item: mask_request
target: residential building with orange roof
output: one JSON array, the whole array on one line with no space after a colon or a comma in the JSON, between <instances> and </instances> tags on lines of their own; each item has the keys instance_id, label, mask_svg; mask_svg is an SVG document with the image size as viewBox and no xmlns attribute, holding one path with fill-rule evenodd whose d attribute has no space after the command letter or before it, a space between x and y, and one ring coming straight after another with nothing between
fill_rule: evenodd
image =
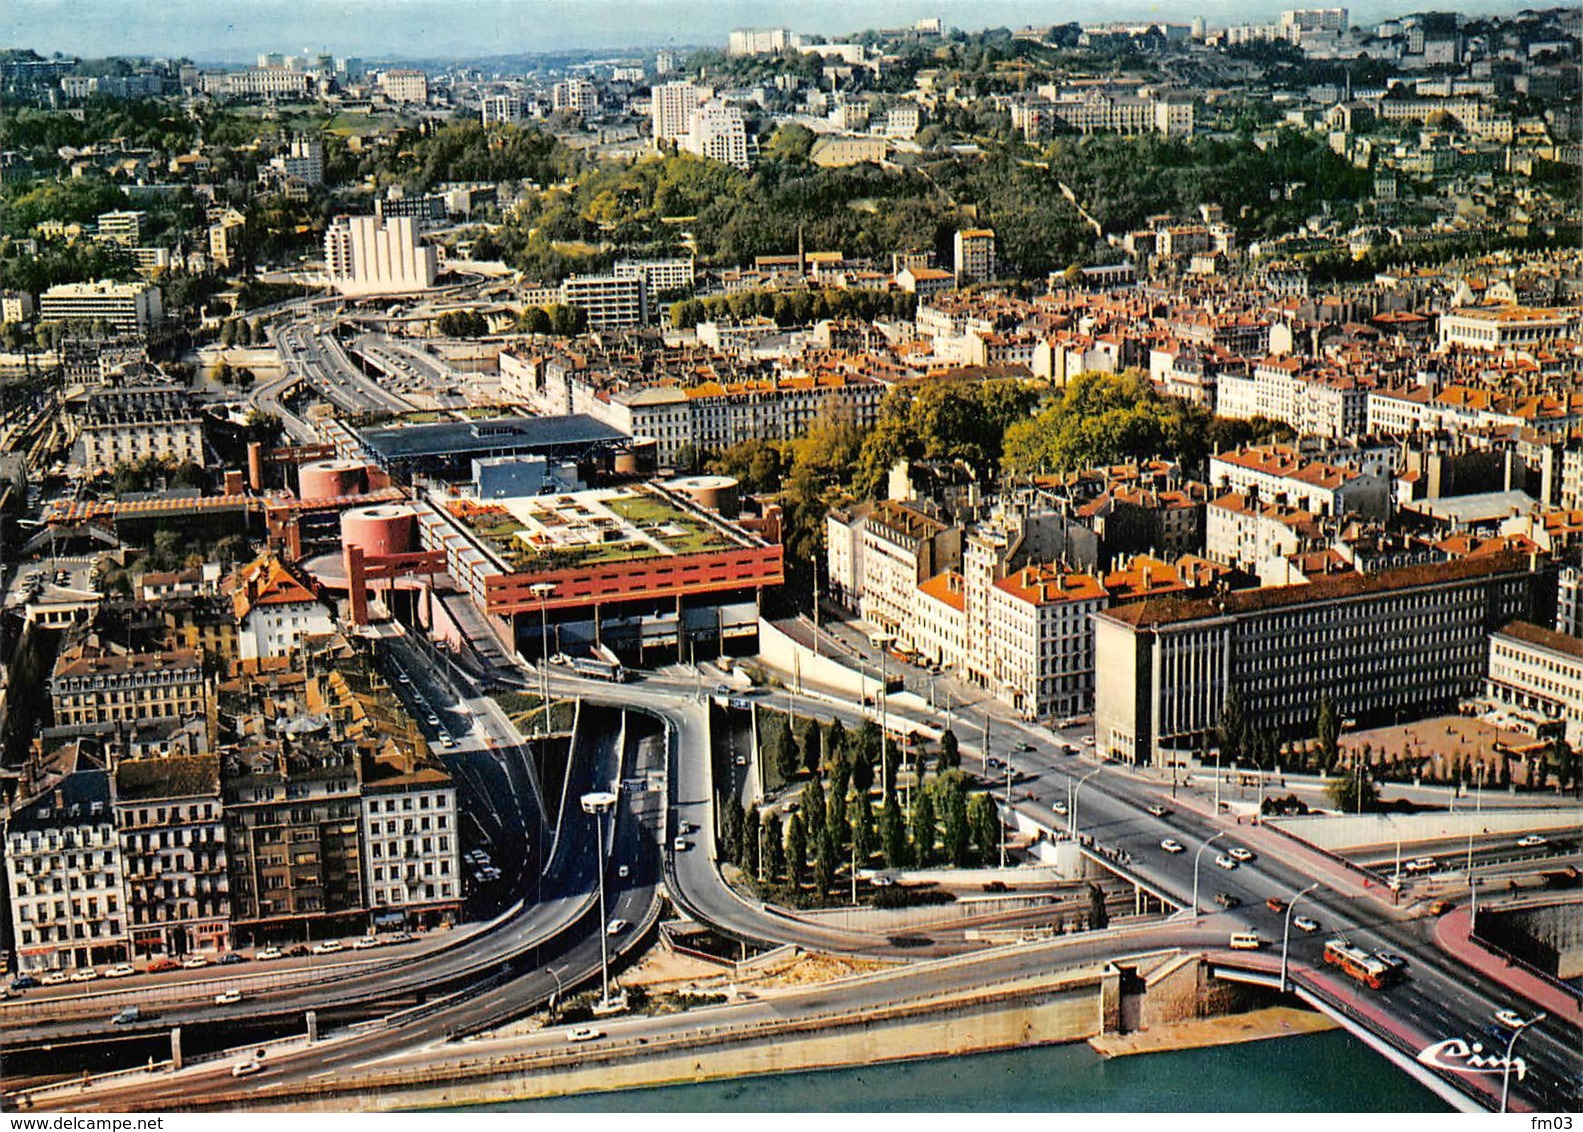
<instances>
[{"instance_id":1,"label":"residential building with orange roof","mask_svg":"<svg viewBox=\"0 0 1583 1132\"><path fill-rule=\"evenodd\" d=\"M964 579L958 571L948 570L935 575L918 586L914 609L912 639L914 648L923 658L943 667L959 668L967 651Z\"/></svg>"},{"instance_id":2,"label":"residential building with orange roof","mask_svg":"<svg viewBox=\"0 0 1583 1132\"><path fill-rule=\"evenodd\" d=\"M300 648L308 638L326 637L335 632L335 623L331 611L299 577L275 554L268 553L238 569L231 579L230 589L235 619L238 626L238 659L244 662L273 657L287 657Z\"/></svg>"},{"instance_id":3,"label":"residential building with orange roof","mask_svg":"<svg viewBox=\"0 0 1583 1132\"><path fill-rule=\"evenodd\" d=\"M1086 712L1092 702L1094 674L1090 615L1103 609L1108 601L1105 588L1096 577L1046 565L1027 566L996 581L990 592L988 639L992 692L1029 719L1070 716Z\"/></svg>"}]
</instances>

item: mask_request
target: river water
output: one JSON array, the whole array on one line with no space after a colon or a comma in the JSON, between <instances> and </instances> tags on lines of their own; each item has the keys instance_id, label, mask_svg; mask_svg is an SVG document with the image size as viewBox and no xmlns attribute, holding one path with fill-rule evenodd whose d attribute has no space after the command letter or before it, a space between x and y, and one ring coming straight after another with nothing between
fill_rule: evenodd
<instances>
[{"instance_id":1,"label":"river water","mask_svg":"<svg viewBox=\"0 0 1583 1132\"><path fill-rule=\"evenodd\" d=\"M1104 1059L1083 1043L844 1069L806 1072L481 1106L471 1111L611 1113L642 1112L930 1112L934 1111L1203 1112L1448 1112L1440 1100L1342 1030L1329 1032L1217 1047Z\"/></svg>"}]
</instances>

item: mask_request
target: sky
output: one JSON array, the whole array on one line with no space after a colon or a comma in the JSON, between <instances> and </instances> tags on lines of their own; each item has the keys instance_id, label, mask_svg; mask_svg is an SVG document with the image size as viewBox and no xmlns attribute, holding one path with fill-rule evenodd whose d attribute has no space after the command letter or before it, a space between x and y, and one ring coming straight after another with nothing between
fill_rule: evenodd
<instances>
[{"instance_id":1,"label":"sky","mask_svg":"<svg viewBox=\"0 0 1583 1132\"><path fill-rule=\"evenodd\" d=\"M837 33L908 24L919 17L940 16L946 25L966 29L1146 18L1185 22L1200 14L1212 25L1272 20L1282 8L1300 6L1299 0L1087 0L1080 4L1025 0L462 0L3 0L0 4L0 45L83 56L188 56L200 62L250 61L260 52L320 51L364 57L445 58L564 50L723 44L730 27L787 25L795 31ZM1521 6L1493 0L1364 0L1352 5L1352 22L1363 24L1416 10L1503 11Z\"/></svg>"}]
</instances>

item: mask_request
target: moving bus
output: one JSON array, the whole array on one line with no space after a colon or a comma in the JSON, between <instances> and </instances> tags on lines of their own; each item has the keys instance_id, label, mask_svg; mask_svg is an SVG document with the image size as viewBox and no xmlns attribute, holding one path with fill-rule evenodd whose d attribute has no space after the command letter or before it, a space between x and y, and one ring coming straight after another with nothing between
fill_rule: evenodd
<instances>
[{"instance_id":1,"label":"moving bus","mask_svg":"<svg viewBox=\"0 0 1583 1132\"><path fill-rule=\"evenodd\" d=\"M1260 950L1264 945L1265 941L1257 933L1238 933L1230 936L1229 947L1235 950Z\"/></svg>"},{"instance_id":2,"label":"moving bus","mask_svg":"<svg viewBox=\"0 0 1583 1132\"><path fill-rule=\"evenodd\" d=\"M1344 938L1334 938L1326 942L1323 956L1325 963L1338 967L1346 975L1376 990L1381 989L1399 975L1399 969L1354 946Z\"/></svg>"}]
</instances>

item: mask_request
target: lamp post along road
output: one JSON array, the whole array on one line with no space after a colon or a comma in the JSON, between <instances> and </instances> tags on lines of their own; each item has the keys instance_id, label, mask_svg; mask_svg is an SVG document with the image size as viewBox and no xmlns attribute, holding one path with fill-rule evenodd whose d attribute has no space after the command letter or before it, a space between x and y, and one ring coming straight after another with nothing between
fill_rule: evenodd
<instances>
[{"instance_id":1,"label":"lamp post along road","mask_svg":"<svg viewBox=\"0 0 1583 1132\"><path fill-rule=\"evenodd\" d=\"M1078 795L1082 785L1100 773L1105 768L1101 766L1094 769L1077 781L1072 790L1072 796L1070 806L1069 827L1074 844L1078 839L1079 826L1077 820Z\"/></svg>"},{"instance_id":2,"label":"lamp post along road","mask_svg":"<svg viewBox=\"0 0 1583 1132\"><path fill-rule=\"evenodd\" d=\"M548 686L548 667L549 663L547 625L547 598L556 588L553 583L541 582L530 585L530 592L538 598L541 614L541 638L540 677L543 732L547 736L550 731L550 702Z\"/></svg>"},{"instance_id":3,"label":"lamp post along road","mask_svg":"<svg viewBox=\"0 0 1583 1132\"><path fill-rule=\"evenodd\" d=\"M892 634L882 633L871 638L871 642L880 650L880 665L881 677L879 693L880 722L881 726L881 745L880 749L882 798L889 798L891 785L888 770L888 670L887 659L889 646L897 639Z\"/></svg>"},{"instance_id":4,"label":"lamp post along road","mask_svg":"<svg viewBox=\"0 0 1583 1132\"><path fill-rule=\"evenodd\" d=\"M1199 886L1201 857L1211 844L1227 834L1223 831L1210 837L1200 848L1195 855L1193 870L1193 891L1192 899L1193 913L1195 920L1199 915Z\"/></svg>"},{"instance_id":5,"label":"lamp post along road","mask_svg":"<svg viewBox=\"0 0 1583 1132\"><path fill-rule=\"evenodd\" d=\"M607 918L605 886L606 856L604 826L604 817L612 811L617 801L616 795L608 792L592 792L582 795L581 804L584 812L595 818L596 834L598 841L596 854L599 884L601 959L601 1006L609 1006L609 971L608 958L609 922Z\"/></svg>"},{"instance_id":6,"label":"lamp post along road","mask_svg":"<svg viewBox=\"0 0 1583 1132\"><path fill-rule=\"evenodd\" d=\"M1519 1038L1525 1030L1548 1017L1546 1013L1541 1013L1515 1027L1507 1043L1503 1073L1500 1113L1504 1114L1508 1111L1509 1086L1514 1049Z\"/></svg>"},{"instance_id":7,"label":"lamp post along road","mask_svg":"<svg viewBox=\"0 0 1583 1132\"><path fill-rule=\"evenodd\" d=\"M1289 903L1286 910L1283 929L1280 977L1280 988L1283 994L1288 990L1288 963L1290 932L1293 911L1300 900L1320 886L1320 882L1314 882L1294 896Z\"/></svg>"}]
</instances>

